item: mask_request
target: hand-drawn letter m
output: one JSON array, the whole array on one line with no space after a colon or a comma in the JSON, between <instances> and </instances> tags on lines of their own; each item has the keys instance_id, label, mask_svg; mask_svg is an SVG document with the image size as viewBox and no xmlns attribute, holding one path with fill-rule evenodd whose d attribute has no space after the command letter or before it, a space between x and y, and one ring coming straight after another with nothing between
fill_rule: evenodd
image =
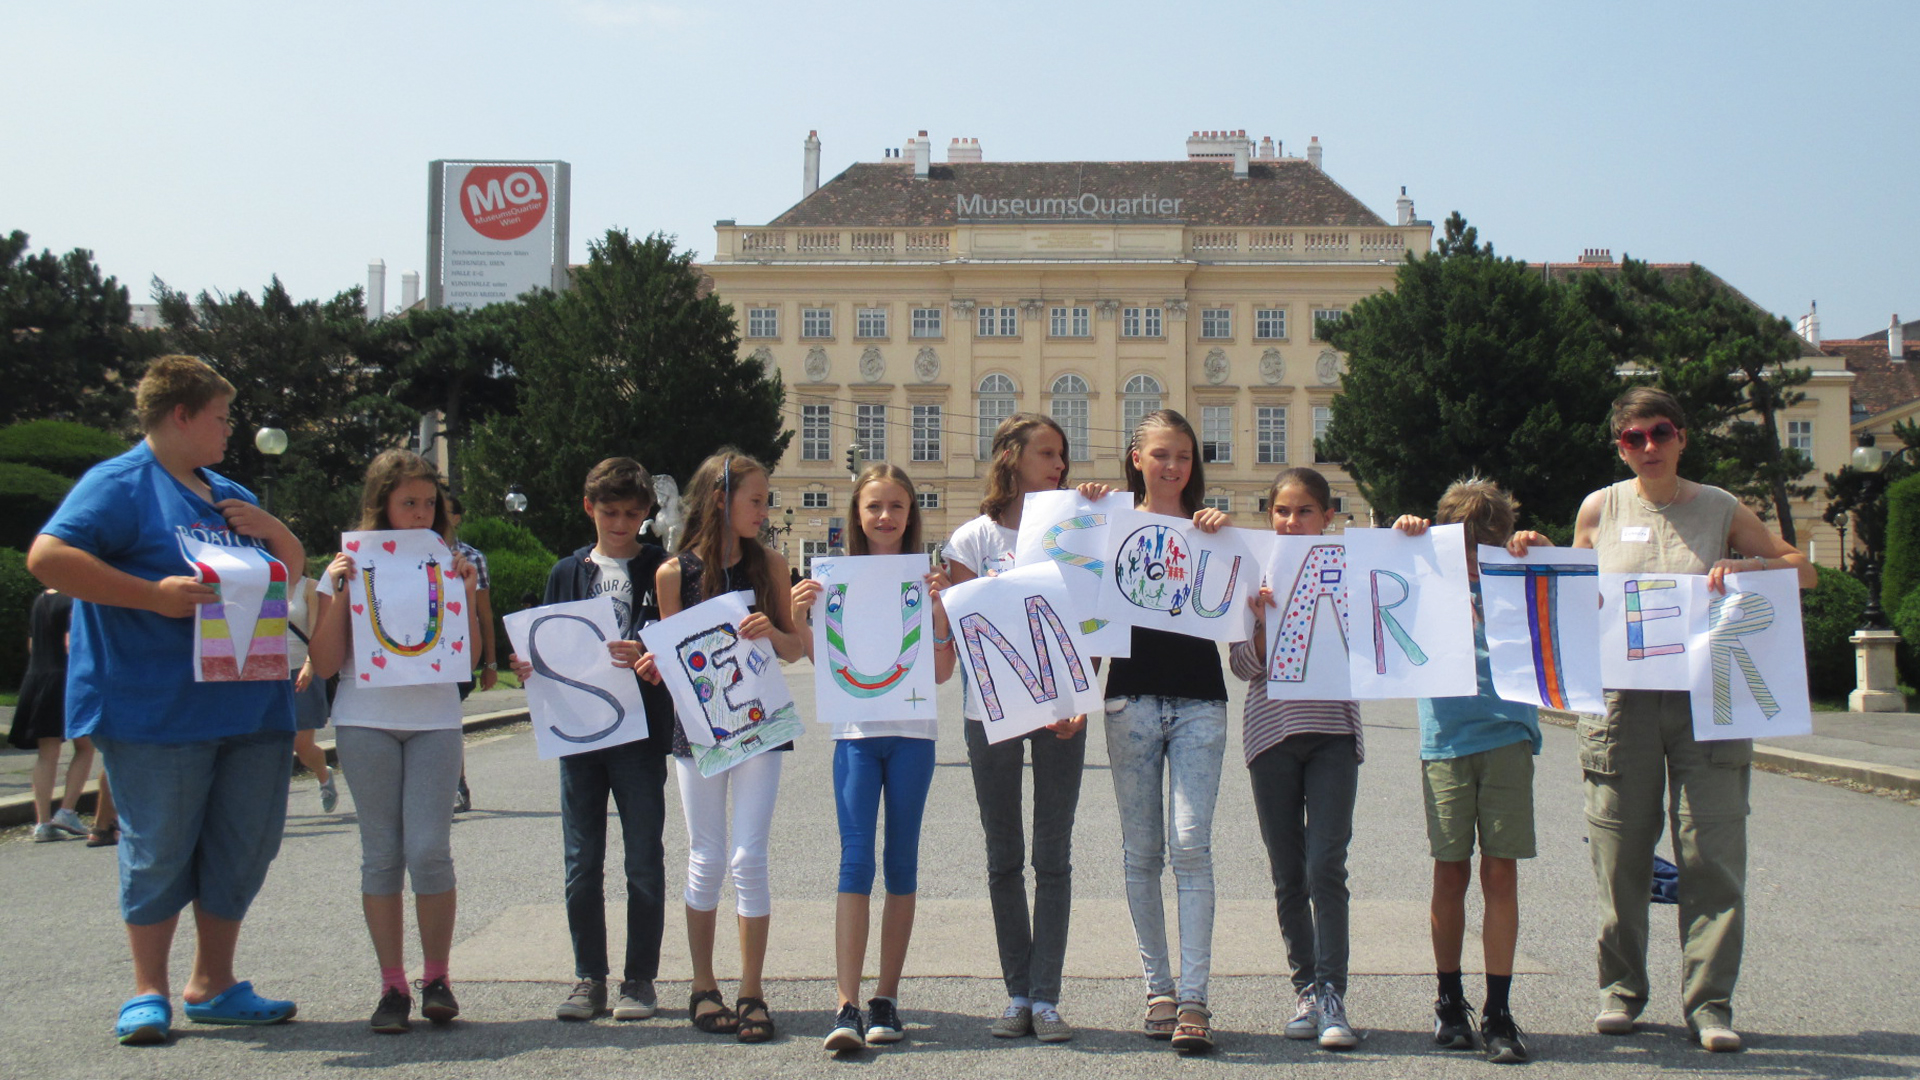
<instances>
[{"instance_id":1,"label":"hand-drawn letter m","mask_svg":"<svg viewBox=\"0 0 1920 1080\"><path fill-rule=\"evenodd\" d=\"M1038 704L1054 700L1058 695L1047 635L1051 634L1060 651L1075 689L1083 692L1091 686L1085 666L1055 610L1044 597L1036 595L1025 599L1025 612L1035 652L1034 662L1030 665L999 629L977 612L961 617L960 627L968 652L972 674L976 678L988 721L997 722L1005 717L982 640L990 642L1024 685L1032 701Z\"/></svg>"}]
</instances>

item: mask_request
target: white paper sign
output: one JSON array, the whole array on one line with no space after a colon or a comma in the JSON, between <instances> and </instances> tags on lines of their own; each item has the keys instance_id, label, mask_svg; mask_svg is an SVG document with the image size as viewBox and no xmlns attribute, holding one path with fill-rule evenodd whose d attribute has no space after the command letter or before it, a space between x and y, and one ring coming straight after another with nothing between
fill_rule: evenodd
<instances>
[{"instance_id":1,"label":"white paper sign","mask_svg":"<svg viewBox=\"0 0 1920 1080\"><path fill-rule=\"evenodd\" d=\"M1727 574L1724 595L1712 595L1705 605L1704 627L1689 655L1693 679L1691 698L1694 737L1699 741L1811 734L1812 730L1797 572L1789 569Z\"/></svg>"},{"instance_id":2,"label":"white paper sign","mask_svg":"<svg viewBox=\"0 0 1920 1080\"><path fill-rule=\"evenodd\" d=\"M1127 491L1111 493L1098 501L1088 500L1073 489L1026 494L1014 553L1017 567L1051 561L1059 565L1072 597L1074 611L1088 613L1078 618L1090 655L1108 657L1130 656L1131 626L1094 617L1108 565L1106 558L1111 514L1132 509L1132 497Z\"/></svg>"},{"instance_id":3,"label":"white paper sign","mask_svg":"<svg viewBox=\"0 0 1920 1080\"><path fill-rule=\"evenodd\" d=\"M258 681L285 681L290 677L286 646L288 590L286 567L264 550L245 542L231 546L211 543L183 536L180 545L198 580L216 589L217 599L199 606L194 620L195 640L193 671L195 682Z\"/></svg>"},{"instance_id":4,"label":"white paper sign","mask_svg":"<svg viewBox=\"0 0 1920 1080\"><path fill-rule=\"evenodd\" d=\"M1493 685L1500 698L1549 708L1597 713L1604 711L1599 663L1598 558L1595 550L1536 546L1518 559L1500 547L1479 545L1478 552L1483 609Z\"/></svg>"},{"instance_id":5,"label":"white paper sign","mask_svg":"<svg viewBox=\"0 0 1920 1080\"><path fill-rule=\"evenodd\" d=\"M504 616L504 624L516 654L532 663L535 674L525 684L539 758L549 759L623 744L647 737L649 732L643 699L632 670L614 665L606 643L620 638L621 627L611 594L594 598L527 609Z\"/></svg>"},{"instance_id":6,"label":"white paper sign","mask_svg":"<svg viewBox=\"0 0 1920 1080\"><path fill-rule=\"evenodd\" d=\"M750 640L739 637L738 627L747 617L753 594L741 591L716 597L644 628L640 634L674 700L677 715L702 776L712 776L798 737L804 729L771 642L764 638Z\"/></svg>"},{"instance_id":7,"label":"white paper sign","mask_svg":"<svg viewBox=\"0 0 1920 1080\"><path fill-rule=\"evenodd\" d=\"M1268 698L1276 700L1345 700L1352 699L1348 652L1349 603L1344 538L1324 536L1276 536L1265 574L1276 604L1265 613Z\"/></svg>"},{"instance_id":8,"label":"white paper sign","mask_svg":"<svg viewBox=\"0 0 1920 1080\"><path fill-rule=\"evenodd\" d=\"M931 562L925 553L882 556L877 555L814 559L811 575L823 590L811 609L817 719L823 722L876 722L922 720L935 715L932 610L925 583Z\"/></svg>"},{"instance_id":9,"label":"white paper sign","mask_svg":"<svg viewBox=\"0 0 1920 1080\"><path fill-rule=\"evenodd\" d=\"M441 537L428 529L343 532L341 547L355 558L356 570L349 583L354 667L362 685L377 687L461 682L470 677L473 667L468 638L470 602L464 581L451 573L455 557Z\"/></svg>"},{"instance_id":10,"label":"white paper sign","mask_svg":"<svg viewBox=\"0 0 1920 1080\"><path fill-rule=\"evenodd\" d=\"M1599 575L1599 638L1602 685L1609 689L1688 690L1693 686L1688 648L1696 629L1695 608L1705 602L1704 576L1647 572L1626 574L1606 573Z\"/></svg>"},{"instance_id":11,"label":"white paper sign","mask_svg":"<svg viewBox=\"0 0 1920 1080\"><path fill-rule=\"evenodd\" d=\"M1062 570L1046 562L955 585L944 593L943 600L966 674L966 717L983 722L989 743L1022 736L1054 721L1097 710L1102 699L1085 640L1068 608L1071 598Z\"/></svg>"},{"instance_id":12,"label":"white paper sign","mask_svg":"<svg viewBox=\"0 0 1920 1080\"><path fill-rule=\"evenodd\" d=\"M1245 641L1252 635L1252 611L1245 601L1258 590L1263 569L1240 529L1224 528L1211 535L1194 526L1189 519L1128 509L1110 515L1107 561L1112 570L1103 583L1095 615L1117 623L1159 629L1220 642Z\"/></svg>"},{"instance_id":13,"label":"white paper sign","mask_svg":"<svg viewBox=\"0 0 1920 1080\"><path fill-rule=\"evenodd\" d=\"M1349 529L1345 534L1352 639L1349 659L1354 699L1475 696L1478 691L1471 602L1463 525L1436 526L1417 538L1391 529Z\"/></svg>"}]
</instances>

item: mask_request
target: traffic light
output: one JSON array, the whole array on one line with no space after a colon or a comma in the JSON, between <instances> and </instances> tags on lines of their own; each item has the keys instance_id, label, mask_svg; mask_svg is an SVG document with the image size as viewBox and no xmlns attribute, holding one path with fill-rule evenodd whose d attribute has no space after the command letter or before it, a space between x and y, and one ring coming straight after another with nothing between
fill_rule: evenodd
<instances>
[{"instance_id":1,"label":"traffic light","mask_svg":"<svg viewBox=\"0 0 1920 1080\"><path fill-rule=\"evenodd\" d=\"M850 477L857 478L862 466L862 458L860 444L852 443L847 447L846 454L847 467Z\"/></svg>"}]
</instances>

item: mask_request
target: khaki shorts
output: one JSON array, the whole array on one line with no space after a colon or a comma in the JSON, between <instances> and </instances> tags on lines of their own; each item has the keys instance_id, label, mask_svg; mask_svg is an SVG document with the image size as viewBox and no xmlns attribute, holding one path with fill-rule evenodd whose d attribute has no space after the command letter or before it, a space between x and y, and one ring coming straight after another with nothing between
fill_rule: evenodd
<instances>
[{"instance_id":1,"label":"khaki shorts","mask_svg":"<svg viewBox=\"0 0 1920 1080\"><path fill-rule=\"evenodd\" d=\"M1423 761L1423 793L1432 858L1442 862L1465 861L1473 855L1477 828L1480 852L1485 856L1508 859L1528 859L1536 856L1532 789L1534 770L1532 741L1525 740L1454 759Z\"/></svg>"}]
</instances>

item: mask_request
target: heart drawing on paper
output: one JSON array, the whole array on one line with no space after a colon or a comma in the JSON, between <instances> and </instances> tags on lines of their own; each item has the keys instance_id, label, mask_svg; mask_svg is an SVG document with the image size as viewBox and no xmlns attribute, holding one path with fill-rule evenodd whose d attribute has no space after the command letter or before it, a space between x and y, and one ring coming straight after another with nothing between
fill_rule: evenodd
<instances>
[{"instance_id":1,"label":"heart drawing on paper","mask_svg":"<svg viewBox=\"0 0 1920 1080\"><path fill-rule=\"evenodd\" d=\"M361 542L357 541L351 541L345 544L345 548L350 552L358 552Z\"/></svg>"},{"instance_id":2,"label":"heart drawing on paper","mask_svg":"<svg viewBox=\"0 0 1920 1080\"><path fill-rule=\"evenodd\" d=\"M370 681L370 673L361 672L359 676L361 680L366 681Z\"/></svg>"},{"instance_id":3,"label":"heart drawing on paper","mask_svg":"<svg viewBox=\"0 0 1920 1080\"><path fill-rule=\"evenodd\" d=\"M352 606L355 615L364 613L364 605L358 604Z\"/></svg>"},{"instance_id":4,"label":"heart drawing on paper","mask_svg":"<svg viewBox=\"0 0 1920 1080\"><path fill-rule=\"evenodd\" d=\"M394 554L397 548L397 543L393 541L387 541L382 543L383 549L389 554Z\"/></svg>"},{"instance_id":5,"label":"heart drawing on paper","mask_svg":"<svg viewBox=\"0 0 1920 1080\"><path fill-rule=\"evenodd\" d=\"M431 663L433 670L437 672L441 670L441 662L436 660Z\"/></svg>"},{"instance_id":6,"label":"heart drawing on paper","mask_svg":"<svg viewBox=\"0 0 1920 1080\"><path fill-rule=\"evenodd\" d=\"M460 615L462 608L461 602L456 601L449 601L446 605L447 609L454 615Z\"/></svg>"},{"instance_id":7,"label":"heart drawing on paper","mask_svg":"<svg viewBox=\"0 0 1920 1080\"><path fill-rule=\"evenodd\" d=\"M376 654L370 660L376 667L384 669L387 662L385 656Z\"/></svg>"},{"instance_id":8,"label":"heart drawing on paper","mask_svg":"<svg viewBox=\"0 0 1920 1080\"><path fill-rule=\"evenodd\" d=\"M452 649L457 653L463 651L464 641L456 640L452 642Z\"/></svg>"}]
</instances>

